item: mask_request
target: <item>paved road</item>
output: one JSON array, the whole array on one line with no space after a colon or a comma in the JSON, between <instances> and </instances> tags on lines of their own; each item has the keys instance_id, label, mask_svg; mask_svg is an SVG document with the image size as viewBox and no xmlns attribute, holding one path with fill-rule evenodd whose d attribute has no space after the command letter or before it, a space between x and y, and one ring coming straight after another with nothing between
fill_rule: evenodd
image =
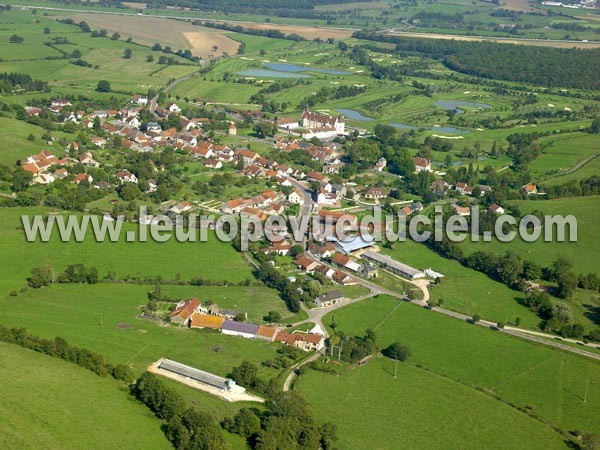
<instances>
[{"instance_id":1,"label":"paved road","mask_svg":"<svg viewBox=\"0 0 600 450\"><path fill-rule=\"evenodd\" d=\"M309 309L302 302L301 305L302 309L308 314L308 318L304 320L292 324L293 328L306 323L317 323L323 330L327 339L329 335L325 326L322 321L323 317L330 312L373 297L377 295L377 293L372 292L328 307Z\"/></svg>"},{"instance_id":2,"label":"paved road","mask_svg":"<svg viewBox=\"0 0 600 450\"><path fill-rule=\"evenodd\" d=\"M311 362L317 359L323 355L319 352L315 352L311 356L297 364L292 367L290 372L284 381L283 390L285 392L289 391L290 386L293 379L297 374L297 370L302 366Z\"/></svg>"}]
</instances>

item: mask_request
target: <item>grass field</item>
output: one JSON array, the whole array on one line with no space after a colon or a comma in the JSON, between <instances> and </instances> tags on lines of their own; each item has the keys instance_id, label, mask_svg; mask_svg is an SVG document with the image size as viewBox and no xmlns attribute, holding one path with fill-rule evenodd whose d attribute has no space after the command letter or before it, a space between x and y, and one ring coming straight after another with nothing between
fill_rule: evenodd
<instances>
[{"instance_id":1,"label":"grass field","mask_svg":"<svg viewBox=\"0 0 600 450\"><path fill-rule=\"evenodd\" d=\"M260 367L260 363L275 356L276 344L223 335L215 330L191 330L186 328L162 327L153 322L136 318L140 314L139 306L147 303L148 286L124 285L61 285L43 289L29 291L16 297L10 297L0 300L0 323L10 326L23 326L33 334L46 338L65 337L71 344L99 352L115 363L127 363L138 375L152 363L162 357L168 358L225 376L235 366L247 359ZM274 369L260 369L265 376L275 374Z\"/></svg>"},{"instance_id":2,"label":"grass field","mask_svg":"<svg viewBox=\"0 0 600 450\"><path fill-rule=\"evenodd\" d=\"M38 267L45 261L50 261L57 272L63 271L66 265L83 262L88 266L95 266L103 277L110 269L120 275L161 276L165 279L172 279L179 275L185 280L198 275L210 280L228 280L234 282L252 279L251 268L235 250L231 244L221 242L210 232L208 242L179 243L174 238L164 243L157 243L150 239L146 242L125 242L125 233L121 233L121 240L117 242L96 242L91 233L83 242L61 242L57 232L48 243L37 242L28 244L21 226L20 214L31 215L49 213L47 209L33 209L11 208L2 210L0 217L0 247L2 254L12 255L12 263L3 265L0 271L0 295L5 295L12 289L17 289L24 286L32 268ZM133 231L138 227L133 224L126 224L123 229Z\"/></svg>"},{"instance_id":3,"label":"grass field","mask_svg":"<svg viewBox=\"0 0 600 450\"><path fill-rule=\"evenodd\" d=\"M349 438L361 443L363 439L381 439L378 448L391 448L384 440L389 439L385 433L363 435L356 428L359 421L366 429L380 422L407 429L398 431L397 438L409 432L409 428L425 426L419 438L437 434L436 426L442 427L448 436L453 436L452 423L436 419L428 426L412 418L415 413L425 421L437 413L437 408L458 390L464 388L470 395L464 395L454 403L452 420L467 420L457 414L469 414L470 409L462 402L473 397L487 397L497 406L491 407L497 414L507 406L491 398L497 395L501 400L529 410L534 414L567 431L580 430L591 433L600 428L600 365L595 361L536 345L443 316L407 303L399 304L397 300L385 297L376 297L329 314L324 319L324 324L330 324L334 313L337 326L346 333L362 336L368 327L375 330L380 348L399 340L410 347L412 355L408 362L399 365L398 381L393 379L393 363L388 360L370 362L367 368L355 368L338 378L311 374L305 383L300 377L299 390L310 399L316 411L341 411L335 403L328 403L318 389L353 391L361 397L338 395L336 399L347 403L342 411L355 416L340 422L349 434ZM365 408L372 411L381 402L399 411L390 415L404 420L379 419L371 414L364 414ZM474 427L480 439L498 438L495 424L504 419L492 418L488 424ZM521 445L504 443L482 445L503 448L528 448L536 445L537 438L531 440L525 437ZM528 423L549 437L553 434L547 426L534 426L520 413L520 427L510 427L512 432ZM444 393L437 394L430 392L428 385L449 383L451 387L440 387ZM482 405L474 407L478 418L491 418L494 414L482 411ZM555 435L555 441L543 445L560 448L560 438ZM355 382L368 389L364 396L359 394ZM411 413L401 414L405 404L409 404ZM423 381L422 387L414 387L415 378ZM402 395L415 395L411 401L403 400ZM481 446L462 444L468 448L481 448ZM583 401L588 380L587 402ZM505 433L501 439L513 439ZM324 412L322 418L329 418ZM417 391L418 395L407 392ZM458 427L464 432L466 427Z\"/></svg>"},{"instance_id":4,"label":"grass field","mask_svg":"<svg viewBox=\"0 0 600 450\"><path fill-rule=\"evenodd\" d=\"M383 249L382 251L393 257L397 260L422 270L429 268L446 275L439 286L430 286L430 292L433 299L443 298L444 307L470 315L478 314L482 317L494 321L513 322L517 316L521 318L521 326L537 329L539 324L539 318L533 313L520 304L523 294L493 280L481 273L464 267L456 261L447 259L430 250L423 244L416 243L412 241L398 242L393 250Z\"/></svg>"},{"instance_id":5,"label":"grass field","mask_svg":"<svg viewBox=\"0 0 600 450\"><path fill-rule=\"evenodd\" d=\"M530 163L529 167L532 174L537 179L544 183L548 180L552 180L552 176L560 176L581 162L592 156L600 154L600 144L597 136L586 133L572 133L540 140L540 144L548 146L540 156Z\"/></svg>"},{"instance_id":6,"label":"grass field","mask_svg":"<svg viewBox=\"0 0 600 450\"><path fill-rule=\"evenodd\" d=\"M302 375L295 386L312 405L317 416L322 422L333 421L338 425L339 448L350 449L372 448L393 450L418 448L437 449L459 448L466 449L484 448L489 449L523 448L534 449L562 449L567 448L559 434L521 413L481 393L454 381L418 368L412 364L399 364L397 378L394 380L394 364L385 358L376 358L363 367L355 368L338 377L315 372Z\"/></svg>"},{"instance_id":7,"label":"grass field","mask_svg":"<svg viewBox=\"0 0 600 450\"><path fill-rule=\"evenodd\" d=\"M106 449L141 448L150 449L167 449L172 448L160 429L160 423L146 407L128 397L127 388L114 380L100 377L87 370L67 362L9 344L0 343L2 388L0 392L0 447L8 449L31 449L98 448L99 444Z\"/></svg>"},{"instance_id":8,"label":"grass field","mask_svg":"<svg viewBox=\"0 0 600 450\"><path fill-rule=\"evenodd\" d=\"M596 219L594 212L600 208L600 196L588 196L586 197L564 198L545 201L522 200L509 202L519 207L521 214L529 214L536 210L540 211L547 215L574 215L577 220L577 242L544 242L544 235L537 241L530 243L517 239L511 242L506 243L495 240L488 242L470 242L467 238L461 245L467 253L477 250L486 250L501 254L509 250L516 253L524 259L532 260L544 266L550 265L558 255L566 257L573 263L575 272L580 273L600 272L600 261L596 256L600 250L600 244L597 237L600 232L600 225Z\"/></svg>"},{"instance_id":9,"label":"grass field","mask_svg":"<svg viewBox=\"0 0 600 450\"><path fill-rule=\"evenodd\" d=\"M37 153L44 149L49 149L57 156L62 156L66 151L57 143L51 146L41 139L41 135L47 132L44 129L10 117L0 116L0 129L11 130L11 133L6 133L0 143L0 164L5 164L9 166L13 166L17 160L23 159L27 156ZM67 136L65 133L55 132L51 134L55 137ZM33 134L35 139L31 141L27 139L30 134Z\"/></svg>"}]
</instances>

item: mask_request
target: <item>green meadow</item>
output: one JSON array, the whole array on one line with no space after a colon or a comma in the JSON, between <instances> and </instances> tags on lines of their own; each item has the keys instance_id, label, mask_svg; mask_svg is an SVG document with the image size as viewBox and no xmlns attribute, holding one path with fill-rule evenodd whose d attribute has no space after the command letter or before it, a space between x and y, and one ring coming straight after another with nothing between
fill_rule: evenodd
<instances>
[{"instance_id":1,"label":"green meadow","mask_svg":"<svg viewBox=\"0 0 600 450\"><path fill-rule=\"evenodd\" d=\"M548 181L553 182L555 177L557 183L563 182L560 176L570 169L574 168L577 164L595 155L600 154L600 144L598 136L591 134L578 132L580 133L565 134L557 137L551 137L540 140L540 144L546 147L541 155L532 162L529 167L534 179L545 182Z\"/></svg>"},{"instance_id":2,"label":"green meadow","mask_svg":"<svg viewBox=\"0 0 600 450\"><path fill-rule=\"evenodd\" d=\"M46 338L63 337L73 345L96 351L114 363L128 364L137 374L142 373L150 364L162 357L168 358L225 376L243 360L248 360L260 367L262 361L273 358L276 354L276 344L223 335L219 331L190 329L171 326L161 326L152 321L139 319L140 306L147 304L148 286L128 285L57 285L51 287L28 291L16 297L6 297L0 301L0 322L8 326L26 327L30 333ZM277 373L272 369L261 368L260 374L268 378Z\"/></svg>"},{"instance_id":3,"label":"green meadow","mask_svg":"<svg viewBox=\"0 0 600 450\"><path fill-rule=\"evenodd\" d=\"M0 392L0 448L36 449L93 448L119 449L128 448L167 449L172 448L160 429L160 423L147 408L129 397L127 387L110 378L102 378L85 369L70 363L6 343L0 343L2 388Z\"/></svg>"},{"instance_id":4,"label":"green meadow","mask_svg":"<svg viewBox=\"0 0 600 450\"><path fill-rule=\"evenodd\" d=\"M0 129L12 131L10 133L6 133L0 141L0 164L5 164L9 166L14 165L17 160L21 160L28 156L39 152L45 149L48 149L57 156L61 156L65 153L65 149L56 142L51 146L40 137L47 131L45 129L8 117L0 115ZM69 136L63 133L55 132L51 134L55 137ZM31 133L34 137L33 141L27 140ZM72 139L76 136L71 135Z\"/></svg>"},{"instance_id":5,"label":"green meadow","mask_svg":"<svg viewBox=\"0 0 600 450\"><path fill-rule=\"evenodd\" d=\"M499 254L509 251L516 253L524 259L534 261L543 266L550 265L558 255L564 256L573 263L574 269L577 273L587 273L600 271L600 261L596 256L600 250L600 243L597 237L600 232L600 227L595 212L600 206L600 196L587 196L585 197L564 198L549 200L526 200L510 201L510 205L515 205L523 215L537 211L541 211L544 215L575 216L577 223L577 229L576 242L569 242L569 229L565 229L565 242L558 242L555 229L552 235L552 242L544 242L546 228L543 227L540 238L534 242L526 242L519 238L509 242L501 242L495 239L489 242L472 242L467 238L461 245L468 254L477 250L492 251Z\"/></svg>"},{"instance_id":6,"label":"green meadow","mask_svg":"<svg viewBox=\"0 0 600 450\"><path fill-rule=\"evenodd\" d=\"M459 262L442 257L422 244L410 241L396 243L393 250L383 248L382 252L388 254L397 260L421 270L431 268L435 271L442 273L444 277L438 286L430 285L429 289L432 299L443 299L443 307L470 315L478 314L483 318L493 321L513 322L518 316L521 320L521 326L537 329L539 324L539 319L534 313L523 307L520 303L524 297L523 293L510 289L506 286L493 280L482 273L463 267Z\"/></svg>"},{"instance_id":7,"label":"green meadow","mask_svg":"<svg viewBox=\"0 0 600 450\"><path fill-rule=\"evenodd\" d=\"M11 264L5 264L0 271L0 292L3 296L13 289L17 289L25 285L32 268L38 267L46 261L51 263L56 272L61 272L69 264L84 263L87 267L96 266L101 277L114 270L119 276L160 276L164 279L174 279L179 275L184 281L196 276L200 276L207 280L239 282L248 279L252 279L251 268L231 244L219 241L213 231L208 233L208 242L178 242L173 235L169 241L162 243L154 242L149 235L147 242L126 242L126 231L137 231L137 224L124 224L119 242L96 242L90 228L84 242L62 242L56 229L49 242L27 242L22 226L21 215L49 214L50 210L45 208L32 209L11 208L4 209L0 217L0 247L2 254L11 255Z\"/></svg>"},{"instance_id":8,"label":"green meadow","mask_svg":"<svg viewBox=\"0 0 600 450\"><path fill-rule=\"evenodd\" d=\"M376 358L363 367L355 367L345 371L338 377L314 372L300 378L296 385L297 389L308 398L323 421L343 416L337 423L343 429L348 448L364 448L366 444L378 448L397 448L392 444L406 435L430 441L429 448L563 448L565 438L553 432L551 425L567 433L577 430L592 433L600 427L600 366L598 362L537 345L463 322L388 297L380 296L347 307L326 316L324 322L329 325L335 316L335 325L349 335L363 335L366 328L374 329L381 349L398 340L410 348L412 355L408 361L398 364L398 378L394 380L394 363L386 358ZM387 431L374 434L365 431L383 425ZM325 390L335 394L336 402L327 401L332 395L324 395ZM511 420L519 421L519 425L500 425ZM479 424L472 427L460 425L469 422Z\"/></svg>"},{"instance_id":9,"label":"green meadow","mask_svg":"<svg viewBox=\"0 0 600 450\"><path fill-rule=\"evenodd\" d=\"M419 448L435 449L468 448L504 449L509 448L548 449L566 449L564 438L549 427L542 424L481 392L472 389L452 380L419 368L409 363L399 365L396 379L394 379L394 364L389 360L382 358L374 358L365 366L348 370L339 377L311 371L297 380L296 387L311 404L316 415L322 422L334 420L338 428L340 449L413 449L418 442Z\"/></svg>"}]
</instances>

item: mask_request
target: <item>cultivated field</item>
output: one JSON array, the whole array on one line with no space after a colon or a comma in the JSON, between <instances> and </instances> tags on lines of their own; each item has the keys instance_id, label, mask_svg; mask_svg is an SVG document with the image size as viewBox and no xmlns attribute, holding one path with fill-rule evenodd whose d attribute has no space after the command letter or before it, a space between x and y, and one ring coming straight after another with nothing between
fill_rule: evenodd
<instances>
[{"instance_id":1,"label":"cultivated field","mask_svg":"<svg viewBox=\"0 0 600 450\"><path fill-rule=\"evenodd\" d=\"M171 46L174 50L181 49L190 49L193 55L205 58L211 56L220 56L225 52L234 55L240 43L226 36L224 32L208 28L195 26L188 22L172 19L130 16L80 13L68 16L76 22L85 21L94 29L107 29L110 33L117 32L126 38L131 37L134 41L150 46L157 42L163 45ZM214 46L218 49L213 50Z\"/></svg>"},{"instance_id":2,"label":"cultivated field","mask_svg":"<svg viewBox=\"0 0 600 450\"><path fill-rule=\"evenodd\" d=\"M100 445L107 449L139 448L152 449L167 449L171 448L160 428L160 423L146 407L129 399L126 387L113 379L100 377L85 369L70 363L6 343L0 343L2 388L0 392L0 447L7 449L15 448L28 449L96 448Z\"/></svg>"}]
</instances>

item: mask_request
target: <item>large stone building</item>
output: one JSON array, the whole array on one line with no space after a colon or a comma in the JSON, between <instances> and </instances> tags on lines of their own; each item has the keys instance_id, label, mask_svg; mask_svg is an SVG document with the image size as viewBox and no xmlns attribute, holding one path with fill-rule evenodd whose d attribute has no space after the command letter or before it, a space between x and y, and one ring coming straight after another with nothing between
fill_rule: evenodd
<instances>
[{"instance_id":1,"label":"large stone building","mask_svg":"<svg viewBox=\"0 0 600 450\"><path fill-rule=\"evenodd\" d=\"M343 115L341 114L336 117L325 114L315 113L311 112L309 106L307 105L301 117L299 125L307 131L303 135L304 138L316 137L321 139L334 137L338 135L345 134L345 120Z\"/></svg>"}]
</instances>

